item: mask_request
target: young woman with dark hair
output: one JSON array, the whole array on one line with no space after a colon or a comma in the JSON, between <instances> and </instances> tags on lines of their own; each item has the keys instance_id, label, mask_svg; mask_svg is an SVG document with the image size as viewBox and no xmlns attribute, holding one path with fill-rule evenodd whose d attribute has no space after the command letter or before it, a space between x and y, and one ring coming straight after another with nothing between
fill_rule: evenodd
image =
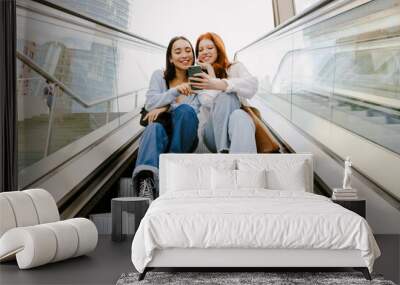
<instances>
[{"instance_id":1,"label":"young woman with dark hair","mask_svg":"<svg viewBox=\"0 0 400 285\"><path fill-rule=\"evenodd\" d=\"M197 133L198 125L198 120L197 116L198 108L198 101L192 92L190 85L188 84L187 69L194 63L194 51L190 42L185 37L174 37L170 42L167 49L166 58L166 71L156 70L151 77L149 89L146 95L145 109L149 112L144 119L149 123L144 132L141 139L135 168L132 176L134 189L139 193L137 195L152 198L158 196L158 178L159 156L162 153L187 153L192 152L196 149L198 141ZM168 135L163 125L155 121L159 115L164 112L171 112L172 132Z\"/></svg>"},{"instance_id":2,"label":"young woman with dark hair","mask_svg":"<svg viewBox=\"0 0 400 285\"><path fill-rule=\"evenodd\" d=\"M227 57L224 44L221 38L216 33L206 33L198 37L196 44L196 54L199 63L203 69L210 70L214 70L214 74L202 72L199 76L189 78L191 82L191 86L206 90L215 90L219 92L213 94L212 102L206 106L202 103L199 116L200 120L199 135L210 152L234 153L257 153L255 137L255 126L251 118L246 112L241 109L241 105L248 105L247 100L253 97L256 93L258 86L258 82L256 78L250 74L244 65L239 62L230 63ZM199 92L200 102L203 102L201 92Z\"/></svg>"}]
</instances>

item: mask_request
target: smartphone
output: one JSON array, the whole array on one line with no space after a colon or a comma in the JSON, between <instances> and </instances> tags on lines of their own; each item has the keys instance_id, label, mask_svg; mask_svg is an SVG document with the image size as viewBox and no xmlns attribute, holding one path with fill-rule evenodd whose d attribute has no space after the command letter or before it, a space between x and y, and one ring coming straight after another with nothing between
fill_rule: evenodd
<instances>
[{"instance_id":1,"label":"smartphone","mask_svg":"<svg viewBox=\"0 0 400 285\"><path fill-rule=\"evenodd\" d=\"M188 77L196 77L193 75L203 72L201 68L201 66L197 65L193 65L195 66L190 66L188 69ZM192 87L192 90L201 90L201 89L196 87Z\"/></svg>"}]
</instances>

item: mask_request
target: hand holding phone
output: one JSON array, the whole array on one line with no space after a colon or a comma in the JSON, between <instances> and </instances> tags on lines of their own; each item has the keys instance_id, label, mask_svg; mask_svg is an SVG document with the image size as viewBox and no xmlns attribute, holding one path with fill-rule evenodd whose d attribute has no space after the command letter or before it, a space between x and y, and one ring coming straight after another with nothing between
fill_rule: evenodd
<instances>
[{"instance_id":1,"label":"hand holding phone","mask_svg":"<svg viewBox=\"0 0 400 285\"><path fill-rule=\"evenodd\" d=\"M188 77L196 77L195 74L197 74L203 72L201 66L197 65L193 65L195 66L190 66L188 69ZM192 90L200 90L202 89L192 86Z\"/></svg>"}]
</instances>

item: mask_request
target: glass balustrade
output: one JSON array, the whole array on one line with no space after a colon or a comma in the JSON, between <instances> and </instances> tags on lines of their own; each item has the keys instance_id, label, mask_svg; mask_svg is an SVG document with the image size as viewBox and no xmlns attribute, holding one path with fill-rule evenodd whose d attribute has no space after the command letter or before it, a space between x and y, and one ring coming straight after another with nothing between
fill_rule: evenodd
<instances>
[{"instance_id":1,"label":"glass balustrade","mask_svg":"<svg viewBox=\"0 0 400 285\"><path fill-rule=\"evenodd\" d=\"M301 127L303 123L296 112L300 108L340 126L400 155L400 14L398 2L394 1L372 1L372 2L301 30L278 36L272 36L238 53L239 59L245 61L252 72L258 76L260 83L259 96L263 98L276 110Z\"/></svg>"},{"instance_id":2,"label":"glass balustrade","mask_svg":"<svg viewBox=\"0 0 400 285\"><path fill-rule=\"evenodd\" d=\"M61 150L65 147L88 137L93 132L104 132L104 136L124 122L123 117L139 110L143 106L145 93L152 72L164 61L165 49L99 26L89 22L31 1L20 1L17 10L17 51L28 59L25 62L18 57L17 63L18 137L18 154L20 171ZM55 78L55 84L45 78L38 69ZM68 92L57 84L62 84Z\"/></svg>"},{"instance_id":3,"label":"glass balustrade","mask_svg":"<svg viewBox=\"0 0 400 285\"><path fill-rule=\"evenodd\" d=\"M385 150L381 153L396 165L400 152L400 7L398 1L373 1L347 9L335 15L323 14L313 20L308 21L303 19L303 24L289 26L238 52L237 56L239 60L245 62L251 72L259 78L259 97L263 99L269 107L280 113L298 127L335 152L345 156L347 147L356 147L362 160L362 142L372 143L376 149ZM337 126L359 137L348 146L339 143L339 135L332 126ZM377 177L379 171L366 161L362 161L356 167L364 168L369 177ZM400 196L400 192L396 189L388 182L387 187L394 195ZM395 177L388 177L384 182L382 173L379 183L385 185L386 181L395 181Z\"/></svg>"}]
</instances>

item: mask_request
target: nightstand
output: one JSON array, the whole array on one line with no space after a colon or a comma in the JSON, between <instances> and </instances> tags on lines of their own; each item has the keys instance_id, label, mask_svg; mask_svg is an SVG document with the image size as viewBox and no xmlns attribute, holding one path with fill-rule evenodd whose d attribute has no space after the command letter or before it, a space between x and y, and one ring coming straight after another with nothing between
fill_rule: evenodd
<instances>
[{"instance_id":1,"label":"nightstand","mask_svg":"<svg viewBox=\"0 0 400 285\"><path fill-rule=\"evenodd\" d=\"M348 200L340 200L332 199L333 202L338 204L347 209L352 211L356 213L364 218L366 218L366 200L362 199Z\"/></svg>"}]
</instances>

